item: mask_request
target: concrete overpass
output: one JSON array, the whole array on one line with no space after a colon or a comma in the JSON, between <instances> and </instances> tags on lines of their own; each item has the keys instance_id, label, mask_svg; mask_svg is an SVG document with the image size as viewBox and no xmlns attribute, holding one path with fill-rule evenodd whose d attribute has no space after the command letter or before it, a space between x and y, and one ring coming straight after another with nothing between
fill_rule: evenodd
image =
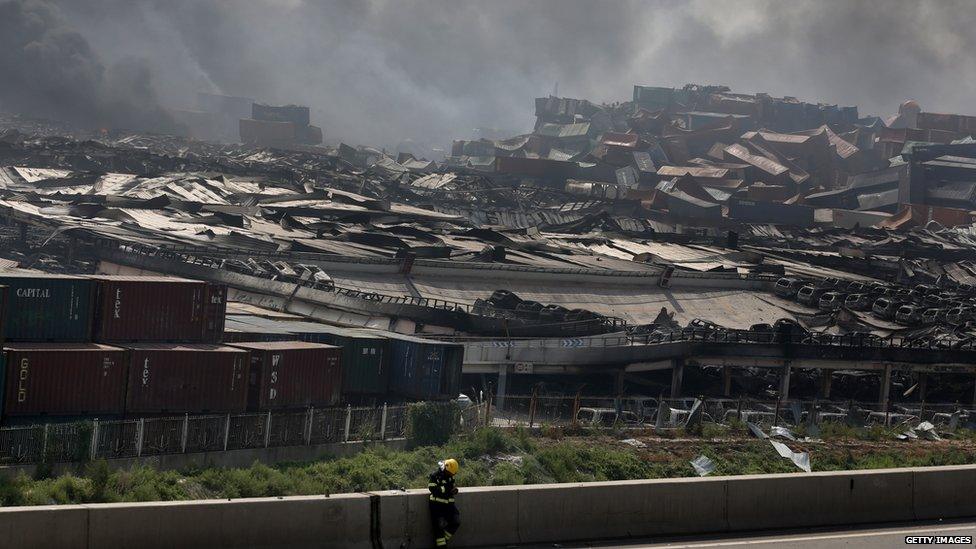
<instances>
[{"instance_id":1,"label":"concrete overpass","mask_svg":"<svg viewBox=\"0 0 976 549\"><path fill-rule=\"evenodd\" d=\"M861 342L811 342L799 336L776 343L781 334L743 333L721 333L715 334L677 333L657 342L648 342L618 334L577 338L522 340L482 340L465 342L464 373L498 374L496 401L504 401L508 375L516 372L527 375L605 373L621 379L628 373L661 370L672 370L671 397L681 397L683 374L686 367L722 366L727 374L725 393L729 396L731 368L755 367L780 370L780 399L789 399L790 373L798 368L829 372L833 370L857 370L878 372L882 379L878 403L888 402L892 372L900 370L920 374L959 373L976 374L976 350L971 343L956 349L942 348L938 345L918 346L903 338L891 338ZM830 397L830 376L824 376L823 397ZM976 389L972 399L976 404Z\"/></svg>"}]
</instances>

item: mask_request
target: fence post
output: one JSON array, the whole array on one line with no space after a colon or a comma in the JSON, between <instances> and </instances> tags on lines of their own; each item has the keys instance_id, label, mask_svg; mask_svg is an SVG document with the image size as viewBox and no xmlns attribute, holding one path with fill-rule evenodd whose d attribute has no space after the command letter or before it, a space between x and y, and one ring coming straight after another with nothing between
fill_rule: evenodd
<instances>
[{"instance_id":1,"label":"fence post","mask_svg":"<svg viewBox=\"0 0 976 549\"><path fill-rule=\"evenodd\" d=\"M188 436L188 421L189 423L188 413L186 413L184 419L182 432L181 443L181 453L186 453L187 440Z\"/></svg>"},{"instance_id":2,"label":"fence post","mask_svg":"<svg viewBox=\"0 0 976 549\"><path fill-rule=\"evenodd\" d=\"M531 396L529 408L529 425L530 429L533 427L535 415L535 411L537 403L537 388L534 388Z\"/></svg>"},{"instance_id":3,"label":"fence post","mask_svg":"<svg viewBox=\"0 0 976 549\"><path fill-rule=\"evenodd\" d=\"M47 453L47 448L49 432L49 427L50 425L46 423L44 426L43 432L42 451L41 456L42 460L46 459Z\"/></svg>"},{"instance_id":4,"label":"fence post","mask_svg":"<svg viewBox=\"0 0 976 549\"><path fill-rule=\"evenodd\" d=\"M351 404L347 406L347 412L345 421L344 434L344 442L348 442L349 440L351 420Z\"/></svg>"},{"instance_id":5,"label":"fence post","mask_svg":"<svg viewBox=\"0 0 976 549\"><path fill-rule=\"evenodd\" d=\"M231 415L228 413L226 416L224 433L223 450L227 452L229 440L229 433L230 427Z\"/></svg>"},{"instance_id":6,"label":"fence post","mask_svg":"<svg viewBox=\"0 0 976 549\"><path fill-rule=\"evenodd\" d=\"M307 446L311 444L311 437L313 428L314 414L314 407L309 407L307 418L307 422L305 436L305 445Z\"/></svg>"},{"instance_id":7,"label":"fence post","mask_svg":"<svg viewBox=\"0 0 976 549\"><path fill-rule=\"evenodd\" d=\"M272 420L271 411L269 410L267 414L266 420L265 431L265 437L264 446L265 448L269 447L270 441L271 422Z\"/></svg>"},{"instance_id":8,"label":"fence post","mask_svg":"<svg viewBox=\"0 0 976 549\"><path fill-rule=\"evenodd\" d=\"M95 460L97 453L98 430L99 422L96 418L93 422L90 449L90 460Z\"/></svg>"},{"instance_id":9,"label":"fence post","mask_svg":"<svg viewBox=\"0 0 976 549\"><path fill-rule=\"evenodd\" d=\"M380 439L386 441L387 412L387 403L384 402L382 410L381 423L381 433Z\"/></svg>"},{"instance_id":10,"label":"fence post","mask_svg":"<svg viewBox=\"0 0 976 549\"><path fill-rule=\"evenodd\" d=\"M136 443L136 447L137 457L141 457L144 440L144 425L145 423L144 418L140 418L138 425L138 429Z\"/></svg>"}]
</instances>

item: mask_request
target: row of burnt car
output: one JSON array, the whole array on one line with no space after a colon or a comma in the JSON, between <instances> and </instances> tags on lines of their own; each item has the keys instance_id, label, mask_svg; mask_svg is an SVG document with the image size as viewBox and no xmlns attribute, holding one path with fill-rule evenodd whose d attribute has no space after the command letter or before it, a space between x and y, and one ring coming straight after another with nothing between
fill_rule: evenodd
<instances>
[{"instance_id":1,"label":"row of burnt car","mask_svg":"<svg viewBox=\"0 0 976 549\"><path fill-rule=\"evenodd\" d=\"M876 282L844 281L834 278L811 280L783 276L776 282L774 291L776 295L824 311L837 311L843 309L854 311L869 311L880 319L908 326L928 326L943 324L958 327L976 321L976 295L971 290L961 289L948 290L931 285L921 284L911 287Z\"/></svg>"}]
</instances>

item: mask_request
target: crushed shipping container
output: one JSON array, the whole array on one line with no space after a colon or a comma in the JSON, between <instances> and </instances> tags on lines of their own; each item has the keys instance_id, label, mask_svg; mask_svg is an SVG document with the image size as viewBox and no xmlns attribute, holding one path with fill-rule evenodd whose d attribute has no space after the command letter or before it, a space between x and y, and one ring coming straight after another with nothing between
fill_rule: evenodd
<instances>
[{"instance_id":1,"label":"crushed shipping container","mask_svg":"<svg viewBox=\"0 0 976 549\"><path fill-rule=\"evenodd\" d=\"M107 345L87 343L15 343L4 348L7 360L4 416L69 416L103 414L115 415L124 413L127 362L125 350Z\"/></svg>"},{"instance_id":2,"label":"crushed shipping container","mask_svg":"<svg viewBox=\"0 0 976 549\"><path fill-rule=\"evenodd\" d=\"M126 412L130 414L137 413L236 413L245 411L247 403L247 374L250 356L246 350L220 345L196 344L133 344L125 346L129 351L129 371L126 398Z\"/></svg>"},{"instance_id":3,"label":"crushed shipping container","mask_svg":"<svg viewBox=\"0 0 976 549\"><path fill-rule=\"evenodd\" d=\"M330 406L338 404L341 398L341 349L334 346L303 342L252 342L248 343L236 343L232 346L250 351L251 355L248 383L248 408L252 410L293 409Z\"/></svg>"},{"instance_id":4,"label":"crushed shipping container","mask_svg":"<svg viewBox=\"0 0 976 549\"><path fill-rule=\"evenodd\" d=\"M74 276L39 273L3 273L0 277L0 284L9 287L5 309L4 332L8 341L47 341L82 342L91 340L91 334L94 287L93 281Z\"/></svg>"}]
</instances>

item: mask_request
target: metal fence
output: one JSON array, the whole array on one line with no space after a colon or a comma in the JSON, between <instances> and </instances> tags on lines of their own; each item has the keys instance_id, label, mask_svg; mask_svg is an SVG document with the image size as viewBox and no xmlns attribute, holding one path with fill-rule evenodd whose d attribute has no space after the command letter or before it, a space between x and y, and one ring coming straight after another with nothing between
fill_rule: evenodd
<instances>
[{"instance_id":1,"label":"metal fence","mask_svg":"<svg viewBox=\"0 0 976 549\"><path fill-rule=\"evenodd\" d=\"M976 428L976 409L953 403L894 403L886 407L876 402L776 400L708 398L593 397L577 396L507 395L501 406L493 405L490 410L490 424L502 427L578 426L591 428L624 429L676 428L686 426L690 420L723 425L748 422L761 426L820 426L831 422L863 427L874 425L893 427L916 424L926 421L938 426Z\"/></svg>"},{"instance_id":2,"label":"metal fence","mask_svg":"<svg viewBox=\"0 0 976 549\"><path fill-rule=\"evenodd\" d=\"M141 418L131 420L58 423L0 428L0 463L66 462L173 454L361 441L371 441L405 437L407 429L407 405L389 406L378 407L355 407L316 409L294 412ZM471 424L478 424L484 414L484 405L464 410L466 415L474 414Z\"/></svg>"}]
</instances>

